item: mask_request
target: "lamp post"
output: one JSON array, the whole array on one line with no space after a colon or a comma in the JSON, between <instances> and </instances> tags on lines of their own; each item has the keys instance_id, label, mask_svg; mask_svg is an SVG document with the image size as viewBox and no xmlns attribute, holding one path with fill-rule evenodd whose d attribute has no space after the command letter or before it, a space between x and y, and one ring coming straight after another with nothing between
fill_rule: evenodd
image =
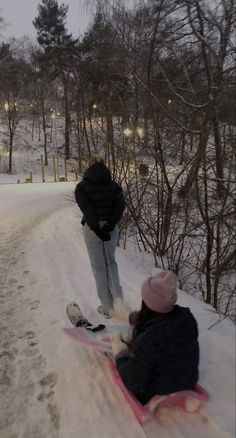
<instances>
[{"instance_id":1,"label":"lamp post","mask_svg":"<svg viewBox=\"0 0 236 438\"><path fill-rule=\"evenodd\" d=\"M53 140L53 127L55 132L55 124L56 114L55 110L51 109L50 112L51 110L50 118L51 116L51 143Z\"/></svg>"},{"instance_id":2,"label":"lamp post","mask_svg":"<svg viewBox=\"0 0 236 438\"><path fill-rule=\"evenodd\" d=\"M57 134L57 116L60 116L60 113L54 110L51 110L51 118L52 134L54 130L53 141L53 152L54 150L53 157L53 164L54 180L55 182L60 179L59 172L59 160L58 153ZM56 150L56 154L55 152Z\"/></svg>"},{"instance_id":3,"label":"lamp post","mask_svg":"<svg viewBox=\"0 0 236 438\"><path fill-rule=\"evenodd\" d=\"M96 103L95 102L92 106L92 116L93 118L90 117L90 128L92 140L94 147L97 148L98 146L98 115L97 111L98 107ZM95 139L94 136L94 127L95 129Z\"/></svg>"},{"instance_id":4,"label":"lamp post","mask_svg":"<svg viewBox=\"0 0 236 438\"><path fill-rule=\"evenodd\" d=\"M124 143L125 147L127 146L127 142L130 137L132 134L132 130L127 127L128 128L125 128L123 132L124 138ZM128 155L127 166L128 174L130 177L130 151L128 151Z\"/></svg>"}]
</instances>

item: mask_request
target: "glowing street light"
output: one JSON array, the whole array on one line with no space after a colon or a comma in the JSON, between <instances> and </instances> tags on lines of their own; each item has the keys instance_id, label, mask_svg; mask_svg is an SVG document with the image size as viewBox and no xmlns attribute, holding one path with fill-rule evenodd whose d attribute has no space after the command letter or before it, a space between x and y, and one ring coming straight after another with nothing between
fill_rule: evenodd
<instances>
[{"instance_id":1,"label":"glowing street light","mask_svg":"<svg viewBox=\"0 0 236 438\"><path fill-rule=\"evenodd\" d=\"M127 137L129 137L132 133L132 131L128 128L127 127L124 131L124 135Z\"/></svg>"},{"instance_id":2,"label":"glowing street light","mask_svg":"<svg viewBox=\"0 0 236 438\"><path fill-rule=\"evenodd\" d=\"M9 105L8 102L5 102L4 104L4 108L7 113L9 109Z\"/></svg>"},{"instance_id":3,"label":"glowing street light","mask_svg":"<svg viewBox=\"0 0 236 438\"><path fill-rule=\"evenodd\" d=\"M93 104L93 109L97 109L97 105L95 104Z\"/></svg>"},{"instance_id":4,"label":"glowing street light","mask_svg":"<svg viewBox=\"0 0 236 438\"><path fill-rule=\"evenodd\" d=\"M170 99L168 99L168 104L171 104L172 102L172 100Z\"/></svg>"},{"instance_id":5,"label":"glowing street light","mask_svg":"<svg viewBox=\"0 0 236 438\"><path fill-rule=\"evenodd\" d=\"M139 138L142 139L143 137L143 129L139 127L137 127L136 131Z\"/></svg>"}]
</instances>

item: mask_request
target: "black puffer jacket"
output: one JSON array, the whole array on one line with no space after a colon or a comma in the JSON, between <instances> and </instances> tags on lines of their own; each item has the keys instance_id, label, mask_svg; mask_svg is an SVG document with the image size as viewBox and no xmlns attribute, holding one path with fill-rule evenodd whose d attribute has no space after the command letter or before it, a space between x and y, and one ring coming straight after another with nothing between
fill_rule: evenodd
<instances>
[{"instance_id":1,"label":"black puffer jacket","mask_svg":"<svg viewBox=\"0 0 236 438\"><path fill-rule=\"evenodd\" d=\"M150 398L156 394L166 394L186 389L190 389L197 383L198 377L199 350L198 339L198 331L197 322L188 308L184 308L176 305L173 311L165 316L158 316L148 321L143 327L135 339L127 357L118 356L116 361L118 370L126 386L142 403L146 403Z\"/></svg>"},{"instance_id":2,"label":"black puffer jacket","mask_svg":"<svg viewBox=\"0 0 236 438\"><path fill-rule=\"evenodd\" d=\"M104 164L96 163L88 168L85 172L82 181L76 185L75 196L77 203L83 214L82 225L86 222L91 229L98 227L98 222L102 220L109 222L113 227L120 221L125 207L125 203L122 189L119 184L112 180L110 171Z\"/></svg>"}]
</instances>

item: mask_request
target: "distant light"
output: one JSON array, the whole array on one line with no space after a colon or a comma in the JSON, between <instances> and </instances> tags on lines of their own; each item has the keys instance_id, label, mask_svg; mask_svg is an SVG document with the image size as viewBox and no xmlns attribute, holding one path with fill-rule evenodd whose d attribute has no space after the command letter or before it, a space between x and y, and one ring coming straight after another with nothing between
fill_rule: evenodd
<instances>
[{"instance_id":1,"label":"distant light","mask_svg":"<svg viewBox=\"0 0 236 438\"><path fill-rule=\"evenodd\" d=\"M143 138L143 132L144 132L142 128L138 127L136 130L137 133L140 138Z\"/></svg>"},{"instance_id":2,"label":"distant light","mask_svg":"<svg viewBox=\"0 0 236 438\"><path fill-rule=\"evenodd\" d=\"M60 116L60 113L58 111L57 115Z\"/></svg>"},{"instance_id":3,"label":"distant light","mask_svg":"<svg viewBox=\"0 0 236 438\"><path fill-rule=\"evenodd\" d=\"M124 131L124 135L128 137L132 134L132 131L128 128L127 127Z\"/></svg>"},{"instance_id":4,"label":"distant light","mask_svg":"<svg viewBox=\"0 0 236 438\"><path fill-rule=\"evenodd\" d=\"M95 104L93 104L93 109L97 109L97 105Z\"/></svg>"},{"instance_id":5,"label":"distant light","mask_svg":"<svg viewBox=\"0 0 236 438\"><path fill-rule=\"evenodd\" d=\"M4 104L4 108L7 113L9 109L9 105L8 102L5 102Z\"/></svg>"},{"instance_id":6,"label":"distant light","mask_svg":"<svg viewBox=\"0 0 236 438\"><path fill-rule=\"evenodd\" d=\"M168 104L171 104L172 102L172 100L170 99L168 99Z\"/></svg>"}]
</instances>

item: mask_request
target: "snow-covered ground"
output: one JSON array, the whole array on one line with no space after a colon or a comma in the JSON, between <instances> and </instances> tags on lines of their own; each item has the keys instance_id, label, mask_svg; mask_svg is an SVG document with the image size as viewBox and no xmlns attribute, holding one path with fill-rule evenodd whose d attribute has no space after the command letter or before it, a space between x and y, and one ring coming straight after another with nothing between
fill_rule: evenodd
<instances>
[{"instance_id":1,"label":"snow-covered ground","mask_svg":"<svg viewBox=\"0 0 236 438\"><path fill-rule=\"evenodd\" d=\"M80 212L73 200L74 182L67 183L33 184L0 184L0 288L0 438L142 438L146 437L177 438L233 438L235 434L234 424L235 390L235 335L233 323L226 319L209 329L218 319L210 307L180 290L178 303L190 307L198 320L200 335L201 361L200 366L200 382L210 393L211 401L203 406L198 414L186 414L178 408L166 408L157 412L154 420L143 427L139 425L122 395L112 382L106 367L105 358L100 354L75 344L63 335L62 327L69 326L65 311L66 304L72 300L78 301L86 316L93 321L103 321L103 317L96 312L98 301L80 224ZM117 252L120 274L126 300L133 309L138 308L140 301L140 286L145 277L154 271L152 266L147 267L144 255L140 256L118 248Z\"/></svg>"}]
</instances>

